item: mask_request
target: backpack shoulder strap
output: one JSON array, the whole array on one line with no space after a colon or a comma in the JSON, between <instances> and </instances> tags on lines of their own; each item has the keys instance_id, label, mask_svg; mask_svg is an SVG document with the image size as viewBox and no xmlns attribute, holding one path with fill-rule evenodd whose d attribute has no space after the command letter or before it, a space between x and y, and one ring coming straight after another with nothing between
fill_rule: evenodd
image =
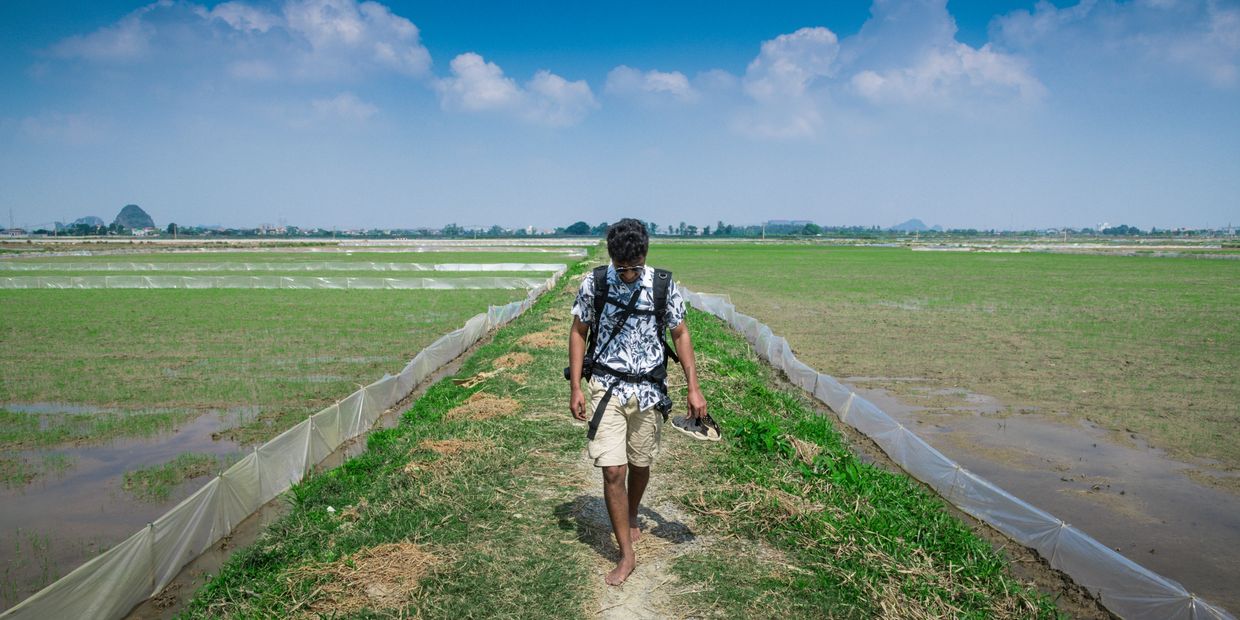
<instances>
[{"instance_id":1,"label":"backpack shoulder strap","mask_svg":"<svg viewBox=\"0 0 1240 620\"><path fill-rule=\"evenodd\" d=\"M666 309L669 292L672 281L672 272L656 268L654 277L653 298L658 337L663 347L665 360L670 359L678 363L680 361L676 353L667 343L664 333Z\"/></svg>"},{"instance_id":2,"label":"backpack shoulder strap","mask_svg":"<svg viewBox=\"0 0 1240 620\"><path fill-rule=\"evenodd\" d=\"M593 296L594 316L593 326L596 330L605 307L609 293L609 287L607 277L608 269L608 265L602 265L593 269L592 275L593 279Z\"/></svg>"},{"instance_id":3,"label":"backpack shoulder strap","mask_svg":"<svg viewBox=\"0 0 1240 620\"><path fill-rule=\"evenodd\" d=\"M672 276L672 272L666 270L655 268L653 292L654 309L657 323L663 325Z\"/></svg>"}]
</instances>

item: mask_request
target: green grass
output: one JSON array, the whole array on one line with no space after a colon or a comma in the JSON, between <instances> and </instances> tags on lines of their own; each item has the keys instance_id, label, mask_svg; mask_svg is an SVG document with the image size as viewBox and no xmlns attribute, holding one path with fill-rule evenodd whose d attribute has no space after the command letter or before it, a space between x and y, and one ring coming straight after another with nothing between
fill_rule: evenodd
<instances>
[{"instance_id":1,"label":"green grass","mask_svg":"<svg viewBox=\"0 0 1240 620\"><path fill-rule=\"evenodd\" d=\"M701 556L683 556L674 567L683 580L706 580L712 587L694 595L696 604L723 608L727 617L751 617L776 608L786 617L877 617L897 611L902 617L1055 617L1054 605L1006 574L1004 559L949 512L942 500L905 477L858 461L831 422L792 389L776 389L772 370L757 361L746 342L713 317L694 311L690 318L702 367L702 385L715 417L723 427L731 449L704 451L705 460L694 465L696 487L685 494L682 501L699 514L699 530L764 543L780 554L781 562L738 556L737 550L748 547L726 545ZM798 456L793 437L818 453Z\"/></svg>"},{"instance_id":2,"label":"green grass","mask_svg":"<svg viewBox=\"0 0 1240 620\"><path fill-rule=\"evenodd\" d=\"M168 499L174 489L183 482L199 477L215 473L223 469L231 462L235 462L235 458L224 459L212 454L184 453L163 464L136 469L125 473L123 481L123 490L141 501L152 502L162 502Z\"/></svg>"},{"instance_id":3,"label":"green grass","mask_svg":"<svg viewBox=\"0 0 1240 620\"><path fill-rule=\"evenodd\" d=\"M1240 467L1240 444L1232 441L1240 416L1240 261L1052 254L1002 254L914 252L905 249L743 244L735 245L664 245L653 248L648 262L674 271L677 278L694 290L729 294L739 310L754 316L788 339L802 361L837 377L917 377L919 381L869 381L866 386L888 389L908 402L941 411L967 404L959 399L927 395L926 389L959 387L998 398L1012 412L1061 413L1117 429L1132 429L1176 455L1219 459L1228 468Z\"/></svg>"},{"instance_id":4,"label":"green grass","mask_svg":"<svg viewBox=\"0 0 1240 620\"><path fill-rule=\"evenodd\" d=\"M422 291L344 290L0 290L0 349L0 404L62 402L126 409L226 409L242 406L258 406L260 414L231 435L246 443L268 439L301 419L387 373L395 373L422 348L485 308L518 299L526 293L516 290ZM148 424L155 418L107 419L116 424ZM56 429L82 425L80 420L69 418ZM81 434L67 430L67 439Z\"/></svg>"}]
</instances>

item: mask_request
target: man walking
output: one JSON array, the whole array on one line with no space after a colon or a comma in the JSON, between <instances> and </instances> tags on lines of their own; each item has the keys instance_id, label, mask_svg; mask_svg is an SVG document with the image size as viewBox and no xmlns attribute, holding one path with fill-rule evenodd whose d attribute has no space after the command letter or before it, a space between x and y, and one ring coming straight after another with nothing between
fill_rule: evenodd
<instances>
[{"instance_id":1,"label":"man walking","mask_svg":"<svg viewBox=\"0 0 1240 620\"><path fill-rule=\"evenodd\" d=\"M644 223L628 217L608 227L607 246L611 262L584 279L572 309L574 319L569 339L570 410L576 419L589 422L588 454L603 473L605 501L621 556L617 565L604 579L610 585L621 585L636 567L633 543L641 536L637 515L658 447L660 427L672 405L665 383L668 358L679 359L688 382L686 432L692 435L700 429L700 439L718 439L718 428L708 429L707 404L698 386L693 349L685 319L685 304L669 273L645 266L649 240ZM663 331L670 330L676 352L669 350ZM581 378L588 378L589 404L581 386Z\"/></svg>"}]
</instances>

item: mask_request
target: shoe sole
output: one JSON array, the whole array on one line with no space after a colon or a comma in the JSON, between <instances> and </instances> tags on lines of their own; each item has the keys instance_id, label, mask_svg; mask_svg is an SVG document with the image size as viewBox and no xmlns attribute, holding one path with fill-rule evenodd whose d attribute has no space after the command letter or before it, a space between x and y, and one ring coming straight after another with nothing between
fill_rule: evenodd
<instances>
[{"instance_id":1,"label":"shoe sole","mask_svg":"<svg viewBox=\"0 0 1240 620\"><path fill-rule=\"evenodd\" d=\"M699 432L692 431L674 424L673 427L678 431L696 440L717 442L720 441L721 437L710 437Z\"/></svg>"}]
</instances>

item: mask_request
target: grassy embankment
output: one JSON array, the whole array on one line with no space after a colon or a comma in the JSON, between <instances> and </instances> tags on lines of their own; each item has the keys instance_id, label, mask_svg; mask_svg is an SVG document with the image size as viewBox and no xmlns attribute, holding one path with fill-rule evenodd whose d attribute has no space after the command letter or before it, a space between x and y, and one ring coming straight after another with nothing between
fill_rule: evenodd
<instances>
[{"instance_id":1,"label":"grassy embankment","mask_svg":"<svg viewBox=\"0 0 1240 620\"><path fill-rule=\"evenodd\" d=\"M581 471L584 434L565 412L566 388L560 375L571 285L547 297L468 359L454 378L460 381L514 363L518 365L468 388L446 379L434 385L404 414L398 427L371 434L365 454L301 483L289 493L294 509L248 548L238 551L191 603L185 618L283 616L299 613L346 616L505 617L578 617L593 615L602 580L594 550L572 534L583 526L572 510L594 471ZM872 617L879 614L979 617L1053 617L1053 606L1006 574L1002 558L908 479L859 462L847 449L829 421L813 414L801 397L774 388L770 370L758 363L745 343L711 317L695 312L691 317L708 398L726 430L727 442L707 445L676 437L693 462L664 464L653 482L684 489L681 504L696 518L699 543L680 553L673 568L690 587L679 591L670 614L745 617L775 613L791 617Z\"/></svg>"},{"instance_id":2,"label":"grassy embankment","mask_svg":"<svg viewBox=\"0 0 1240 620\"><path fill-rule=\"evenodd\" d=\"M1178 456L1218 459L1228 468L1240 468L1240 444L1232 440L1240 420L1240 261L1067 255L916 252L900 249L750 244L730 246L660 246L652 251L650 261L676 271L677 277L695 290L728 293L739 309L762 320L790 341L801 360L830 375L876 378L857 383L888 390L910 403L945 412L967 404L965 390L996 397L1012 412L1062 413L1115 429L1131 429Z\"/></svg>"}]
</instances>

